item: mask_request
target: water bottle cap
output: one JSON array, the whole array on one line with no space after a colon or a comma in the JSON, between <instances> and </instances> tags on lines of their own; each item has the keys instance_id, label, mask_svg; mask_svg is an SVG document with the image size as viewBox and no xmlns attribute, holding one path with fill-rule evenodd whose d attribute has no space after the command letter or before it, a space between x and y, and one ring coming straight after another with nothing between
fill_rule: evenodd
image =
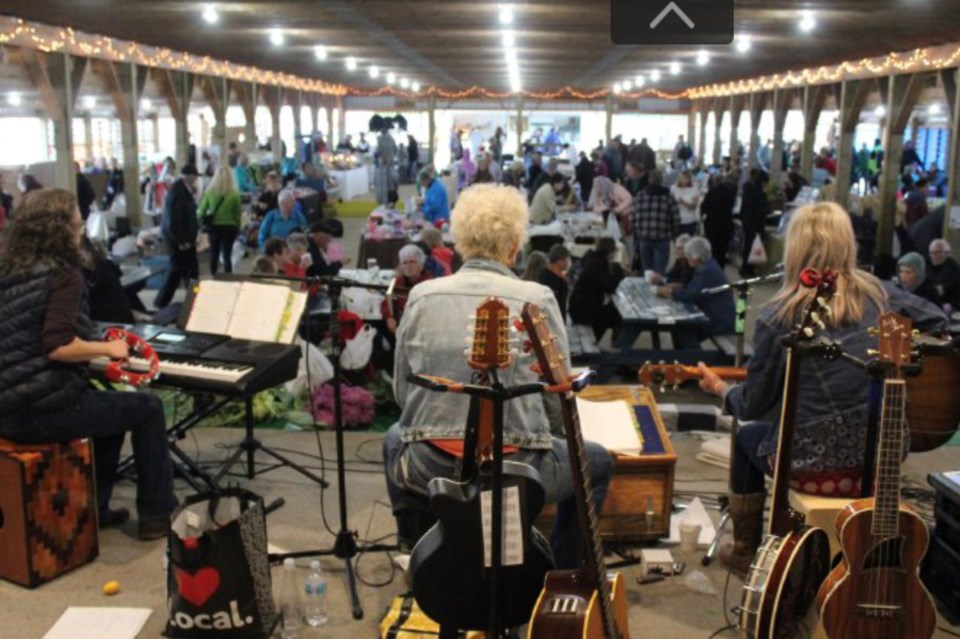
<instances>
[{"instance_id":1,"label":"water bottle cap","mask_svg":"<svg viewBox=\"0 0 960 639\"><path fill-rule=\"evenodd\" d=\"M286 558L283 564L285 569L291 569L295 568L295 559L293 558Z\"/></svg>"},{"instance_id":2,"label":"water bottle cap","mask_svg":"<svg viewBox=\"0 0 960 639\"><path fill-rule=\"evenodd\" d=\"M315 560L311 561L310 568L315 571L321 569L321 565L319 561Z\"/></svg>"}]
</instances>

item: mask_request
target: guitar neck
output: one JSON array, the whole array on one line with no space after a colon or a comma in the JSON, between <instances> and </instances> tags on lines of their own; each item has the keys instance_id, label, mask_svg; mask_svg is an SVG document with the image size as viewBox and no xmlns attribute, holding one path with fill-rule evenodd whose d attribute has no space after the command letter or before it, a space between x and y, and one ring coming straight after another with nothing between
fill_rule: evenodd
<instances>
[{"instance_id":1,"label":"guitar neck","mask_svg":"<svg viewBox=\"0 0 960 639\"><path fill-rule=\"evenodd\" d=\"M784 536L794 529L792 512L789 503L789 490L796 425L799 362L793 348L788 348L786 356L786 368L778 445L769 531L771 535Z\"/></svg>"},{"instance_id":2,"label":"guitar neck","mask_svg":"<svg viewBox=\"0 0 960 639\"><path fill-rule=\"evenodd\" d=\"M906 385L903 379L891 379L885 381L880 434L877 455L877 463L872 531L874 535L882 538L897 536L899 532L899 516L901 469L901 464L903 449L903 428L906 400Z\"/></svg>"}]
</instances>

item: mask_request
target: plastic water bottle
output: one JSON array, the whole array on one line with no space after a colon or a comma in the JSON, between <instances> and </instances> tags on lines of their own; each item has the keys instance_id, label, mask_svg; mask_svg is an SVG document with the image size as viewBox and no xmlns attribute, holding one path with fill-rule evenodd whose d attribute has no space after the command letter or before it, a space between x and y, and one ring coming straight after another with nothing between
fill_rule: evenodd
<instances>
[{"instance_id":1,"label":"plastic water bottle","mask_svg":"<svg viewBox=\"0 0 960 639\"><path fill-rule=\"evenodd\" d=\"M296 571L295 560L287 557L284 561L283 581L280 599L280 610L282 617L282 639L299 639L302 623L302 609L300 597L300 591Z\"/></svg>"},{"instance_id":2,"label":"plastic water bottle","mask_svg":"<svg viewBox=\"0 0 960 639\"><path fill-rule=\"evenodd\" d=\"M319 561L312 561L310 566L311 570L305 582L305 603L304 608L305 618L308 624L313 627L318 627L326 624L328 619L326 593L327 595L327 583Z\"/></svg>"}]
</instances>

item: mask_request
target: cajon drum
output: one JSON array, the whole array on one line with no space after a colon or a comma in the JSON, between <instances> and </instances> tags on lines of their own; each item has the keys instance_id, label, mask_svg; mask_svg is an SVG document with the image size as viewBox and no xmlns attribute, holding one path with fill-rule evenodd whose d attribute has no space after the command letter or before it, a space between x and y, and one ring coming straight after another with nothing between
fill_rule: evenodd
<instances>
[{"instance_id":1,"label":"cajon drum","mask_svg":"<svg viewBox=\"0 0 960 639\"><path fill-rule=\"evenodd\" d=\"M790 506L797 512L804 515L809 526L822 528L829 536L831 558L835 557L842 550L836 532L836 523L837 517L842 510L854 500L845 498L828 498L806 494L791 490L789 494Z\"/></svg>"},{"instance_id":2,"label":"cajon drum","mask_svg":"<svg viewBox=\"0 0 960 639\"><path fill-rule=\"evenodd\" d=\"M98 554L98 522L91 446L89 440L75 440L68 443L20 445L0 439L0 577L26 587L33 588L93 560Z\"/></svg>"}]
</instances>

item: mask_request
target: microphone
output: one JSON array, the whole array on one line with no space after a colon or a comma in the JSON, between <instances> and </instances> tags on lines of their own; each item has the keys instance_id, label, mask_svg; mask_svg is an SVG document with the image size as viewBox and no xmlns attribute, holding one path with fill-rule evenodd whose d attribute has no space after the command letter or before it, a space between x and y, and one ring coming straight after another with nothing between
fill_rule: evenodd
<instances>
[{"instance_id":1,"label":"microphone","mask_svg":"<svg viewBox=\"0 0 960 639\"><path fill-rule=\"evenodd\" d=\"M278 274L251 274L246 277L253 279L274 280L313 284L318 283L340 288L354 287L380 291L387 291L390 286L379 284L370 284L353 280L338 276L315 276L297 277Z\"/></svg>"},{"instance_id":2,"label":"microphone","mask_svg":"<svg viewBox=\"0 0 960 639\"><path fill-rule=\"evenodd\" d=\"M765 276L742 280L721 286L702 290L701 295L713 295L722 293L733 290L745 290L755 286L774 282L784 278L783 263L777 265L775 271Z\"/></svg>"}]
</instances>

